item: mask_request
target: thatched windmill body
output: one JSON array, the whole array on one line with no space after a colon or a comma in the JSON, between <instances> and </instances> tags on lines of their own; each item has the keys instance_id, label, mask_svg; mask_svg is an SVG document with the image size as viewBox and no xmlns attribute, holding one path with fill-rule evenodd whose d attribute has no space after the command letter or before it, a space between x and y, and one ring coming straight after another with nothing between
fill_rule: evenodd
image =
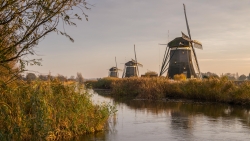
<instances>
[{"instance_id":1,"label":"thatched windmill body","mask_svg":"<svg viewBox=\"0 0 250 141\"><path fill-rule=\"evenodd\" d=\"M125 77L138 77L139 75L139 71L138 67L143 67L143 65L138 62L137 61L136 55L135 46L134 47L135 61L134 59L130 59L132 60L127 62L127 64L126 62L124 67L123 76L122 75L123 79Z\"/></svg>"},{"instance_id":2,"label":"thatched windmill body","mask_svg":"<svg viewBox=\"0 0 250 141\"><path fill-rule=\"evenodd\" d=\"M116 67L112 67L109 69L109 73L108 76L111 77L117 77L118 79L119 75L119 72L117 72L121 70L119 69L118 69L116 60L116 56L115 59Z\"/></svg>"},{"instance_id":3,"label":"thatched windmill body","mask_svg":"<svg viewBox=\"0 0 250 141\"><path fill-rule=\"evenodd\" d=\"M119 77L118 69L119 70L117 67L113 67L109 69L109 75L107 76L112 77Z\"/></svg>"},{"instance_id":4,"label":"thatched windmill body","mask_svg":"<svg viewBox=\"0 0 250 141\"><path fill-rule=\"evenodd\" d=\"M160 77L161 76L166 72L167 72L167 77L172 78L177 74L184 74L189 78L201 78L200 70L196 54L194 48L202 49L202 44L196 40L192 40L186 14L185 6L183 3L186 23L187 26L188 36L183 33L182 32L182 37L178 37L166 44L163 45L167 45L164 56L160 73Z\"/></svg>"}]
</instances>

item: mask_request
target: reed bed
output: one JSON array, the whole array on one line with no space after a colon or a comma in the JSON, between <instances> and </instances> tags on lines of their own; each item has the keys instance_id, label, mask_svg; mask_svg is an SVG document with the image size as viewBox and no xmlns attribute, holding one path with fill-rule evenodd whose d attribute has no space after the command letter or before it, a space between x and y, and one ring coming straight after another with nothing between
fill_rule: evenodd
<instances>
[{"instance_id":1,"label":"reed bed","mask_svg":"<svg viewBox=\"0 0 250 141\"><path fill-rule=\"evenodd\" d=\"M250 82L245 81L240 84L238 84L233 81L231 81L224 77L222 78L214 78L199 80L196 79L180 81L174 81L163 77L147 78L140 78L133 77L129 78L117 79L112 79L111 85L107 86L111 88L111 94L114 98L127 99L141 99L156 100L170 98L187 99L204 101L217 102L229 103L240 104L250 104ZM103 79L102 82L106 82ZM108 85L110 82L105 84Z\"/></svg>"},{"instance_id":2,"label":"reed bed","mask_svg":"<svg viewBox=\"0 0 250 141\"><path fill-rule=\"evenodd\" d=\"M68 140L80 136L84 134L91 133L103 130L108 119L114 108L108 104L94 105L90 99L90 95L83 90L80 86L75 83L65 84L57 80L51 81L34 81L29 83L23 82L14 82L10 86L0 88L0 141L11 140Z\"/></svg>"},{"instance_id":3,"label":"reed bed","mask_svg":"<svg viewBox=\"0 0 250 141\"><path fill-rule=\"evenodd\" d=\"M106 89L111 89L111 84L115 81L120 79L121 78L110 77L106 77L101 79L95 80L88 80L84 82L84 83L87 88L91 88Z\"/></svg>"}]
</instances>

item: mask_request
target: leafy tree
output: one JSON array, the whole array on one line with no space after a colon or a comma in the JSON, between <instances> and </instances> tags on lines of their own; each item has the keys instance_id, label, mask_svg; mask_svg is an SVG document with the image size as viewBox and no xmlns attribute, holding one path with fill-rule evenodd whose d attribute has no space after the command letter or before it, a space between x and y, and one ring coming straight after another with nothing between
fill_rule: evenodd
<instances>
[{"instance_id":1,"label":"leafy tree","mask_svg":"<svg viewBox=\"0 0 250 141\"><path fill-rule=\"evenodd\" d=\"M77 72L76 81L80 83L78 84L83 84L84 83L84 79L81 73Z\"/></svg>"},{"instance_id":2,"label":"leafy tree","mask_svg":"<svg viewBox=\"0 0 250 141\"><path fill-rule=\"evenodd\" d=\"M246 75L242 74L241 76L240 74L239 80L246 80L247 76L246 78Z\"/></svg>"},{"instance_id":3,"label":"leafy tree","mask_svg":"<svg viewBox=\"0 0 250 141\"><path fill-rule=\"evenodd\" d=\"M21 79L18 69L15 64L17 64L13 61L0 65L0 82L1 86L6 85L14 81L19 78Z\"/></svg>"},{"instance_id":4,"label":"leafy tree","mask_svg":"<svg viewBox=\"0 0 250 141\"><path fill-rule=\"evenodd\" d=\"M33 73L28 73L26 76L26 80L28 81L32 81L36 79L38 77Z\"/></svg>"},{"instance_id":5,"label":"leafy tree","mask_svg":"<svg viewBox=\"0 0 250 141\"><path fill-rule=\"evenodd\" d=\"M62 75L58 74L58 76L56 78L61 81L66 81L67 79L68 78Z\"/></svg>"},{"instance_id":6,"label":"leafy tree","mask_svg":"<svg viewBox=\"0 0 250 141\"><path fill-rule=\"evenodd\" d=\"M44 81L48 80L48 76L46 75L39 75L38 77L39 79Z\"/></svg>"},{"instance_id":7,"label":"leafy tree","mask_svg":"<svg viewBox=\"0 0 250 141\"><path fill-rule=\"evenodd\" d=\"M203 75L202 79L203 78L204 79L208 79L209 77L207 75Z\"/></svg>"},{"instance_id":8,"label":"leafy tree","mask_svg":"<svg viewBox=\"0 0 250 141\"><path fill-rule=\"evenodd\" d=\"M43 38L47 35L52 32L56 32L61 34L67 37L73 42L74 40L66 33L64 29L62 31L57 28L59 22L65 25L77 25L72 21L75 19L81 20L81 17L76 13L80 10L72 10L78 8L79 8L87 20L88 16L84 12L85 9L88 9L86 0L1 0L0 3L0 71L12 73L11 71L14 67L17 62L19 65L17 73L18 72L24 71L26 64L35 65L40 65L41 60L37 59L29 60L25 60L24 57L29 54L33 55L36 52L32 49L39 43L39 40ZM10 65L9 63L13 63L14 61L14 65Z\"/></svg>"},{"instance_id":9,"label":"leafy tree","mask_svg":"<svg viewBox=\"0 0 250 141\"><path fill-rule=\"evenodd\" d=\"M219 78L219 76L215 73L209 72L205 72L207 73L202 73L202 77L206 79L211 78Z\"/></svg>"},{"instance_id":10,"label":"leafy tree","mask_svg":"<svg viewBox=\"0 0 250 141\"><path fill-rule=\"evenodd\" d=\"M227 73L223 76L227 76L229 80L236 80L235 75L230 73Z\"/></svg>"},{"instance_id":11,"label":"leafy tree","mask_svg":"<svg viewBox=\"0 0 250 141\"><path fill-rule=\"evenodd\" d=\"M70 81L75 81L75 76L70 76L71 77L67 79Z\"/></svg>"},{"instance_id":12,"label":"leafy tree","mask_svg":"<svg viewBox=\"0 0 250 141\"><path fill-rule=\"evenodd\" d=\"M159 75L155 72L153 71L149 71L145 73L145 76L157 76Z\"/></svg>"}]
</instances>

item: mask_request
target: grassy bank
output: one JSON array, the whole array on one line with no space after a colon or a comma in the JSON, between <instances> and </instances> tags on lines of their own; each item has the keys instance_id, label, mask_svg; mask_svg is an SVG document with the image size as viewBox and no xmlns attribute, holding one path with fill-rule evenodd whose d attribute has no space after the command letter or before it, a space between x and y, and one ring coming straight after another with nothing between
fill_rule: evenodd
<instances>
[{"instance_id":1,"label":"grassy bank","mask_svg":"<svg viewBox=\"0 0 250 141\"><path fill-rule=\"evenodd\" d=\"M108 77L106 77L101 79L95 80L88 80L84 83L87 88L103 89L111 89L112 85L112 82L113 84L116 80L120 80L120 78Z\"/></svg>"},{"instance_id":2,"label":"grassy bank","mask_svg":"<svg viewBox=\"0 0 250 141\"><path fill-rule=\"evenodd\" d=\"M109 104L95 105L91 102L89 93L88 94L75 83L70 83L66 84L56 80L51 81L34 81L29 83L23 82L15 82L8 86L9 87L0 88L0 141L9 140L62 140L71 139L87 133L91 133L103 130L109 116L112 112L112 108Z\"/></svg>"},{"instance_id":3,"label":"grassy bank","mask_svg":"<svg viewBox=\"0 0 250 141\"><path fill-rule=\"evenodd\" d=\"M240 104L250 104L250 82L243 82L240 84L236 84L236 83L225 78L215 78L199 80L174 81L162 77L155 78L131 78L115 79L105 78L101 80L102 84L105 82L109 82L103 85L111 84L106 87L110 87L113 98L128 99L147 99L152 100L170 98L176 98L198 100L205 101L218 102ZM93 85L94 88L100 88L94 86L98 86L100 80L95 82Z\"/></svg>"}]
</instances>

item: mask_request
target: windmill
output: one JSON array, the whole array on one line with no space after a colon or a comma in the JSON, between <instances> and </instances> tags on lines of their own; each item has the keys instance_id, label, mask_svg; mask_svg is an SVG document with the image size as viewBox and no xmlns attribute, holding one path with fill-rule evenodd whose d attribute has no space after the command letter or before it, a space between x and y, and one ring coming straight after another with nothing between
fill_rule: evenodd
<instances>
[{"instance_id":1,"label":"windmill","mask_svg":"<svg viewBox=\"0 0 250 141\"><path fill-rule=\"evenodd\" d=\"M132 58L130 62L129 60L126 64L125 62L124 71L122 77L122 78L127 77L138 77L139 75L139 71L138 66L143 67L143 65L137 62L136 52L135 49L135 44L134 47L135 60L133 59Z\"/></svg>"},{"instance_id":2,"label":"windmill","mask_svg":"<svg viewBox=\"0 0 250 141\"><path fill-rule=\"evenodd\" d=\"M119 77L119 75L118 71L120 71L120 69L118 69L117 65L116 56L115 59L116 67L111 67L109 70L109 75L107 76L112 77Z\"/></svg>"},{"instance_id":3,"label":"windmill","mask_svg":"<svg viewBox=\"0 0 250 141\"><path fill-rule=\"evenodd\" d=\"M201 78L201 75L199 66L196 54L194 48L203 49L202 45L199 41L193 40L192 40L190 31L187 18L186 13L185 5L183 3L185 19L188 33L188 36L186 35L182 32L182 37L178 37L171 41L167 44L159 44L162 45L167 45L164 56L161 68L160 75L161 77L167 70L167 75L169 78L173 78L175 74L185 74L187 78ZM198 73L195 72L197 71Z\"/></svg>"}]
</instances>

